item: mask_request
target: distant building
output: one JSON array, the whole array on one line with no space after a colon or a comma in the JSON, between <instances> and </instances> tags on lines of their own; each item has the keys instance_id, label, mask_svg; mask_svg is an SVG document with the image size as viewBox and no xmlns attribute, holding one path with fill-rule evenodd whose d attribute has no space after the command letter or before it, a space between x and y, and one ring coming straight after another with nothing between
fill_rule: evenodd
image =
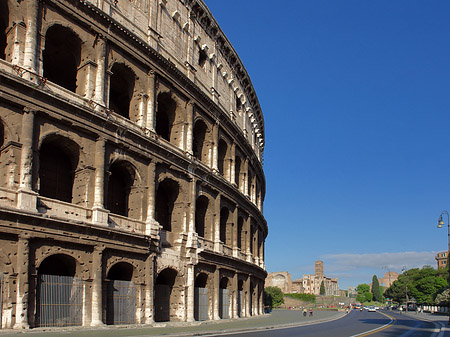
<instances>
[{"instance_id":1,"label":"distant building","mask_svg":"<svg viewBox=\"0 0 450 337\"><path fill-rule=\"evenodd\" d=\"M286 272L277 272L275 273L269 273L265 281L265 287L273 286L277 287L281 289L283 293L291 293L292 291L292 278L290 273Z\"/></svg>"},{"instance_id":2,"label":"distant building","mask_svg":"<svg viewBox=\"0 0 450 337\"><path fill-rule=\"evenodd\" d=\"M438 269L443 268L447 266L448 255L448 251L443 251L445 252L439 252L436 256L435 258L437 262L437 267Z\"/></svg>"},{"instance_id":3,"label":"distant building","mask_svg":"<svg viewBox=\"0 0 450 337\"><path fill-rule=\"evenodd\" d=\"M385 273L383 278L379 278L379 284L387 288L389 288L393 283L393 282L397 280L400 274L396 272L390 271Z\"/></svg>"}]
</instances>

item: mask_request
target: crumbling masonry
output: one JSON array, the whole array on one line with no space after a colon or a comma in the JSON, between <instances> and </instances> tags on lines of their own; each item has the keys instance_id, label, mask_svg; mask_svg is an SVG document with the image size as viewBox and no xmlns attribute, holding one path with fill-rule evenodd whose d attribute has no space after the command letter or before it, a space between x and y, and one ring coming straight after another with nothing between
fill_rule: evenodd
<instances>
[{"instance_id":1,"label":"crumbling masonry","mask_svg":"<svg viewBox=\"0 0 450 337\"><path fill-rule=\"evenodd\" d=\"M265 276L264 243L268 230L262 211L265 189L262 159L264 144L264 121L258 100L249 77L241 61L205 4L198 0L0 0L0 328L20 328L54 326L87 326L174 321L212 320L263 314L263 289Z\"/></svg>"}]
</instances>

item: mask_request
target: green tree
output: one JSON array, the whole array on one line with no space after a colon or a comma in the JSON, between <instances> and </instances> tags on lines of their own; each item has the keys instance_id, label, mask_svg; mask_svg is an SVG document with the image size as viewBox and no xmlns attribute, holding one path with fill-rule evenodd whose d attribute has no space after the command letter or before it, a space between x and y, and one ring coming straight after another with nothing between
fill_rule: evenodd
<instances>
[{"instance_id":1,"label":"green tree","mask_svg":"<svg viewBox=\"0 0 450 337\"><path fill-rule=\"evenodd\" d=\"M385 291L384 296L390 298L400 303L407 301L406 300L406 291L408 294L408 299L414 298L418 304L432 305L437 295L443 291L447 287L447 283L444 277L440 276L441 272L436 270L430 266L424 266L422 269L416 268L411 269L405 272Z\"/></svg>"},{"instance_id":2,"label":"green tree","mask_svg":"<svg viewBox=\"0 0 450 337\"><path fill-rule=\"evenodd\" d=\"M320 287L320 295L325 295L326 292L325 291L324 281L322 280Z\"/></svg>"},{"instance_id":3,"label":"green tree","mask_svg":"<svg viewBox=\"0 0 450 337\"><path fill-rule=\"evenodd\" d=\"M276 287L266 287L264 290L264 304L265 306L269 306L271 308L275 308L279 306L284 303L284 295L280 288Z\"/></svg>"},{"instance_id":4,"label":"green tree","mask_svg":"<svg viewBox=\"0 0 450 337\"><path fill-rule=\"evenodd\" d=\"M359 284L356 289L357 293L360 294L364 294L366 292L370 292L370 286L367 284Z\"/></svg>"},{"instance_id":5,"label":"green tree","mask_svg":"<svg viewBox=\"0 0 450 337\"><path fill-rule=\"evenodd\" d=\"M372 291L371 291L373 295L373 300L375 301L379 301L381 300L381 296L379 283L378 279L376 275L373 275L372 282Z\"/></svg>"}]
</instances>

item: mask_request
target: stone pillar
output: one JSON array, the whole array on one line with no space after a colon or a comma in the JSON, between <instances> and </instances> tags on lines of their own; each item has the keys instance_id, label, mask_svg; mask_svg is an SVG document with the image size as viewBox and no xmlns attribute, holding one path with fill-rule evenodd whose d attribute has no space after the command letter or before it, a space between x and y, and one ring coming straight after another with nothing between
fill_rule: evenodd
<instances>
[{"instance_id":1,"label":"stone pillar","mask_svg":"<svg viewBox=\"0 0 450 337\"><path fill-rule=\"evenodd\" d=\"M103 138L99 137L96 142L95 149L95 176L94 195L94 199L92 219L93 223L107 226L108 222L108 217L109 211L104 208L104 191L105 161L105 141Z\"/></svg>"},{"instance_id":2,"label":"stone pillar","mask_svg":"<svg viewBox=\"0 0 450 337\"><path fill-rule=\"evenodd\" d=\"M154 295L153 297L154 291L154 274L155 270L154 259L154 255L152 254L147 257L145 264L145 285L146 283L145 292L145 324L151 324L154 322L153 307L154 309L153 303Z\"/></svg>"},{"instance_id":3,"label":"stone pillar","mask_svg":"<svg viewBox=\"0 0 450 337\"><path fill-rule=\"evenodd\" d=\"M138 123L139 127L144 128L145 128L146 124L146 118L147 114L146 110L148 106L148 102L147 104L148 99L148 95L144 93L142 93L138 95L139 103L139 110Z\"/></svg>"},{"instance_id":4,"label":"stone pillar","mask_svg":"<svg viewBox=\"0 0 450 337\"><path fill-rule=\"evenodd\" d=\"M220 243L221 245L220 236L220 223L221 203L221 196L222 195L218 194L214 202L214 231L213 233L214 249L216 252L220 252Z\"/></svg>"},{"instance_id":5,"label":"stone pillar","mask_svg":"<svg viewBox=\"0 0 450 337\"><path fill-rule=\"evenodd\" d=\"M19 235L17 246L17 275L16 308L16 319L13 329L29 329L28 318L28 306L29 284L29 237L25 235Z\"/></svg>"},{"instance_id":6,"label":"stone pillar","mask_svg":"<svg viewBox=\"0 0 450 337\"><path fill-rule=\"evenodd\" d=\"M27 14L26 31L24 49L24 68L28 70L24 75L25 79L34 80L36 72L37 46L38 23L39 1L29 1L27 4Z\"/></svg>"},{"instance_id":7,"label":"stone pillar","mask_svg":"<svg viewBox=\"0 0 450 337\"><path fill-rule=\"evenodd\" d=\"M197 180L192 176L190 177L189 188L189 206L187 210L188 221L187 232L190 233L194 233L196 230L195 225L195 221L196 199L196 186Z\"/></svg>"},{"instance_id":8,"label":"stone pillar","mask_svg":"<svg viewBox=\"0 0 450 337\"><path fill-rule=\"evenodd\" d=\"M238 298L239 294L238 283L238 275L236 272L233 277L233 282L232 287L233 291L232 302L232 318L234 318L239 317L238 312Z\"/></svg>"},{"instance_id":9,"label":"stone pillar","mask_svg":"<svg viewBox=\"0 0 450 337\"><path fill-rule=\"evenodd\" d=\"M155 132L155 117L154 119L155 113L155 74L153 70L149 70L151 71L148 74L148 86L147 93L148 97L147 104L147 111L146 128L152 132Z\"/></svg>"},{"instance_id":10,"label":"stone pillar","mask_svg":"<svg viewBox=\"0 0 450 337\"><path fill-rule=\"evenodd\" d=\"M235 158L236 148L236 144L233 142L231 146L230 163L230 175L229 173L230 179L230 183L235 184Z\"/></svg>"},{"instance_id":11,"label":"stone pillar","mask_svg":"<svg viewBox=\"0 0 450 337\"><path fill-rule=\"evenodd\" d=\"M155 176L156 174L156 165L153 161L148 164L147 177L147 184L148 188L147 193L147 208L146 231L146 235L154 237L158 237L159 233L159 225L155 219L155 212L156 180Z\"/></svg>"},{"instance_id":12,"label":"stone pillar","mask_svg":"<svg viewBox=\"0 0 450 337\"><path fill-rule=\"evenodd\" d=\"M238 217L239 209L238 205L236 205L232 216L233 216L232 236L232 241L233 255L234 257L238 257L239 252L238 247Z\"/></svg>"},{"instance_id":13,"label":"stone pillar","mask_svg":"<svg viewBox=\"0 0 450 337\"><path fill-rule=\"evenodd\" d=\"M106 56L106 51L107 47L106 40L103 36L97 34L96 41L97 46L96 51L96 58L97 68L96 77L95 92L94 99L97 104L96 110L100 110L100 107L105 107L105 83L107 63Z\"/></svg>"},{"instance_id":14,"label":"stone pillar","mask_svg":"<svg viewBox=\"0 0 450 337\"><path fill-rule=\"evenodd\" d=\"M244 195L249 196L249 191L248 187L250 182L249 181L249 161L247 156L244 162L244 172L243 191Z\"/></svg>"},{"instance_id":15,"label":"stone pillar","mask_svg":"<svg viewBox=\"0 0 450 337\"><path fill-rule=\"evenodd\" d=\"M193 156L193 130L194 108L194 103L190 101L187 105L187 119L185 125L186 129L185 136L185 150L188 155ZM200 153L200 157L201 159L201 155Z\"/></svg>"},{"instance_id":16,"label":"stone pillar","mask_svg":"<svg viewBox=\"0 0 450 337\"><path fill-rule=\"evenodd\" d=\"M219 124L217 121L213 126L213 144L212 142L213 148L212 162L211 166L213 170L213 171L218 172L218 153L219 133Z\"/></svg>"},{"instance_id":17,"label":"stone pillar","mask_svg":"<svg viewBox=\"0 0 450 337\"><path fill-rule=\"evenodd\" d=\"M219 302L220 290L220 271L217 267L214 273L214 278L213 280L214 284L213 291L214 289L213 304L213 320L217 320L220 319L219 312L219 308L220 300Z\"/></svg>"},{"instance_id":18,"label":"stone pillar","mask_svg":"<svg viewBox=\"0 0 450 337\"><path fill-rule=\"evenodd\" d=\"M22 119L22 132L21 136L22 140L21 158L20 165L20 178L17 202L17 207L21 209L32 210L36 211L37 197L37 193L32 190L32 180L33 158L34 121L35 111L24 107Z\"/></svg>"},{"instance_id":19,"label":"stone pillar","mask_svg":"<svg viewBox=\"0 0 450 337\"><path fill-rule=\"evenodd\" d=\"M187 287L186 291L187 295L186 308L186 318L187 322L193 322L194 320L194 281L195 283L194 274L194 266L193 264L189 264L188 266L187 264Z\"/></svg>"},{"instance_id":20,"label":"stone pillar","mask_svg":"<svg viewBox=\"0 0 450 337\"><path fill-rule=\"evenodd\" d=\"M245 306L245 317L249 317L250 315L250 298L251 300L250 291L250 276L248 276L244 283L244 288Z\"/></svg>"},{"instance_id":21,"label":"stone pillar","mask_svg":"<svg viewBox=\"0 0 450 337\"><path fill-rule=\"evenodd\" d=\"M104 324L102 320L102 311L103 307L102 302L103 295L102 291L102 287L103 279L102 280L103 272L102 259L103 251L103 247L95 246L92 255L92 273L93 271L92 280L92 311L91 326L99 326Z\"/></svg>"}]
</instances>

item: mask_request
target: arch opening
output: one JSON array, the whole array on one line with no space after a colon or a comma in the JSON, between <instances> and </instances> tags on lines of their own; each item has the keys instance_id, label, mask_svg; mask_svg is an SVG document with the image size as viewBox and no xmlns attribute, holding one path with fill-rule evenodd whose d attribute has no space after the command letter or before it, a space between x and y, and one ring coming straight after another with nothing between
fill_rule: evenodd
<instances>
[{"instance_id":1,"label":"arch opening","mask_svg":"<svg viewBox=\"0 0 450 337\"><path fill-rule=\"evenodd\" d=\"M0 2L0 59L6 60L7 36L6 33L9 23L9 14L8 1L4 0Z\"/></svg>"},{"instance_id":2,"label":"arch opening","mask_svg":"<svg viewBox=\"0 0 450 337\"><path fill-rule=\"evenodd\" d=\"M175 114L177 106L176 102L172 99L170 93L159 93L157 100L156 123L155 131L158 135L169 142L173 139L171 139L173 124L175 120Z\"/></svg>"},{"instance_id":3,"label":"arch opening","mask_svg":"<svg viewBox=\"0 0 450 337\"><path fill-rule=\"evenodd\" d=\"M206 224L205 224L207 209L208 211L208 206L209 202L208 198L204 196L201 196L197 198L196 203L195 224L195 228L197 233L199 237L205 237L205 230Z\"/></svg>"},{"instance_id":4,"label":"arch opening","mask_svg":"<svg viewBox=\"0 0 450 337\"><path fill-rule=\"evenodd\" d=\"M229 209L226 207L222 207L221 211L220 212L220 240L225 244L229 244L228 239L227 241L228 235L228 227Z\"/></svg>"},{"instance_id":5,"label":"arch opening","mask_svg":"<svg viewBox=\"0 0 450 337\"><path fill-rule=\"evenodd\" d=\"M194 319L197 321L204 321L209 319L209 314L208 316L209 308L209 300L207 284L208 279L208 275L205 273L200 273L196 278L194 284Z\"/></svg>"},{"instance_id":6,"label":"arch opening","mask_svg":"<svg viewBox=\"0 0 450 337\"><path fill-rule=\"evenodd\" d=\"M134 175L128 163L123 161L112 163L109 170L110 174L108 181L106 204L106 208L113 213L127 217L129 214L129 200L131 188L134 180Z\"/></svg>"},{"instance_id":7,"label":"arch opening","mask_svg":"<svg viewBox=\"0 0 450 337\"><path fill-rule=\"evenodd\" d=\"M177 200L179 192L179 187L178 183L171 179L164 179L159 185L156 193L155 210L155 217L159 224L163 226L163 230L170 231L172 230L172 215L174 207L175 201Z\"/></svg>"},{"instance_id":8,"label":"arch opening","mask_svg":"<svg viewBox=\"0 0 450 337\"><path fill-rule=\"evenodd\" d=\"M159 322L175 320L179 319L176 311L180 300L182 300L183 290L182 278L178 275L177 271L171 268L167 268L160 272L155 281L155 298L154 303L155 321Z\"/></svg>"},{"instance_id":9,"label":"arch opening","mask_svg":"<svg viewBox=\"0 0 450 337\"><path fill-rule=\"evenodd\" d=\"M43 61L44 77L53 82L75 93L77 86L77 71L80 64L81 56L81 42L78 36L70 29L59 25L54 25L47 30L45 38L45 48L43 52Z\"/></svg>"},{"instance_id":10,"label":"arch opening","mask_svg":"<svg viewBox=\"0 0 450 337\"><path fill-rule=\"evenodd\" d=\"M203 121L199 120L195 122L195 123L193 131L193 154L195 158L203 162L206 162L207 157L206 150L205 142L207 127L206 125Z\"/></svg>"},{"instance_id":11,"label":"arch opening","mask_svg":"<svg viewBox=\"0 0 450 337\"><path fill-rule=\"evenodd\" d=\"M126 65L119 63L115 63L111 69L112 74L110 78L109 106L109 108L125 118L130 119L130 104L134 89L135 83L135 74Z\"/></svg>"}]
</instances>

